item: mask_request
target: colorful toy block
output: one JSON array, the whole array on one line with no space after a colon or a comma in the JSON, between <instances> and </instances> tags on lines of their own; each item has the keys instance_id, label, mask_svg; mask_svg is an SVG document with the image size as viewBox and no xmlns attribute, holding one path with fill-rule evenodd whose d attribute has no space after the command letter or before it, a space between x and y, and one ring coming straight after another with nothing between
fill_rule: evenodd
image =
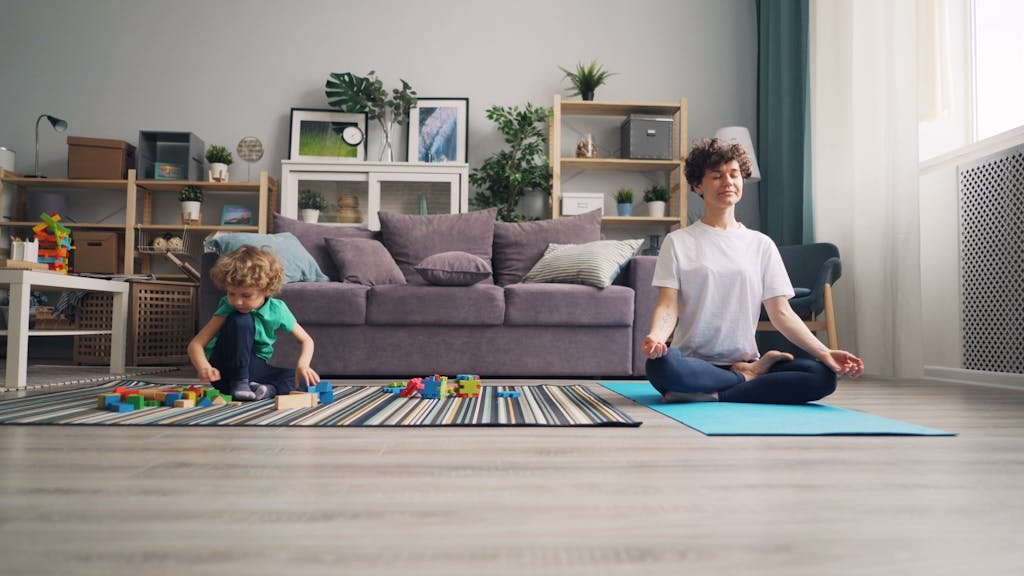
<instances>
[{"instance_id":1,"label":"colorful toy block","mask_svg":"<svg viewBox=\"0 0 1024 576\"><path fill-rule=\"evenodd\" d=\"M192 408L196 406L195 400L193 399L189 400L187 399L180 399L173 402L173 407L178 408Z\"/></svg>"},{"instance_id":2,"label":"colorful toy block","mask_svg":"<svg viewBox=\"0 0 1024 576\"><path fill-rule=\"evenodd\" d=\"M421 378L414 378L409 380L404 389L399 394L400 397L410 397L420 392L424 387L424 385Z\"/></svg>"},{"instance_id":3,"label":"colorful toy block","mask_svg":"<svg viewBox=\"0 0 1024 576\"><path fill-rule=\"evenodd\" d=\"M275 405L275 410L282 410L304 408L311 408L316 406L318 402L317 395L307 392L293 391L289 394L276 396Z\"/></svg>"},{"instance_id":4,"label":"colorful toy block","mask_svg":"<svg viewBox=\"0 0 1024 576\"><path fill-rule=\"evenodd\" d=\"M500 398L519 398L521 395L521 391L511 390L498 390L496 395Z\"/></svg>"},{"instance_id":5,"label":"colorful toy block","mask_svg":"<svg viewBox=\"0 0 1024 576\"><path fill-rule=\"evenodd\" d=\"M463 398L469 397L472 398L477 398L479 395L480 379L460 379L458 380L459 388L457 395L458 397Z\"/></svg>"}]
</instances>

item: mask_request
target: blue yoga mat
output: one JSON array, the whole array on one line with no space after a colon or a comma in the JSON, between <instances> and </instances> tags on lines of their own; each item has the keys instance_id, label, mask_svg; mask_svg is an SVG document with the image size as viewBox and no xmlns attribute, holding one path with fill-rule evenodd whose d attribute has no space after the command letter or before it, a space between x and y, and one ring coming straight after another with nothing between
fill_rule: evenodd
<instances>
[{"instance_id":1,"label":"blue yoga mat","mask_svg":"<svg viewBox=\"0 0 1024 576\"><path fill-rule=\"evenodd\" d=\"M722 435L897 435L952 436L957 434L853 410L815 403L796 405L782 405L706 402L675 404L663 404L660 394L647 382L599 382L605 387L665 415L709 436Z\"/></svg>"}]
</instances>

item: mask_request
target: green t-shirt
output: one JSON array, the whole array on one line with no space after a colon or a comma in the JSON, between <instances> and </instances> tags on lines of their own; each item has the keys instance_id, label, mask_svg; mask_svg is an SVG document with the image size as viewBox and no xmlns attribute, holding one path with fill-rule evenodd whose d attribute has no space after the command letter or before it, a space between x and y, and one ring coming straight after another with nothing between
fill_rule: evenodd
<instances>
[{"instance_id":1,"label":"green t-shirt","mask_svg":"<svg viewBox=\"0 0 1024 576\"><path fill-rule=\"evenodd\" d=\"M277 330L281 329L290 333L296 325L296 319L287 306L282 300L272 297L267 299L261 307L251 312L253 318L255 331L253 349L256 355L265 360L269 361L273 353L273 348L277 335ZM227 297L222 297L214 314L216 316L227 317L236 311L228 302ZM206 356L210 357L217 341L217 335L205 347Z\"/></svg>"}]
</instances>

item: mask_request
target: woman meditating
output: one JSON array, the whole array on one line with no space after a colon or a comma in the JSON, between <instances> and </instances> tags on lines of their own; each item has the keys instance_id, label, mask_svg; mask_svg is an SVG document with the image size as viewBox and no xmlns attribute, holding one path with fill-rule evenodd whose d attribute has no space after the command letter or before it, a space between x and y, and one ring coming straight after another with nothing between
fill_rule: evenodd
<instances>
[{"instance_id":1,"label":"woman meditating","mask_svg":"<svg viewBox=\"0 0 1024 576\"><path fill-rule=\"evenodd\" d=\"M697 141L687 158L684 169L687 182L705 203L704 215L698 222L667 235L657 262L652 284L660 289L649 332L642 345L649 380L668 402L710 401L791 404L815 401L834 392L837 375L857 377L863 373L863 361L847 351L831 350L818 340L790 307L788 300L795 294L775 243L764 234L746 228L735 219L735 207L742 197L744 178L750 176L751 162L742 146L718 139ZM808 352L814 359L794 359L791 354L772 350L760 356L754 339L762 302L774 327L795 345ZM666 344L672 335L672 348Z\"/></svg>"}]
</instances>

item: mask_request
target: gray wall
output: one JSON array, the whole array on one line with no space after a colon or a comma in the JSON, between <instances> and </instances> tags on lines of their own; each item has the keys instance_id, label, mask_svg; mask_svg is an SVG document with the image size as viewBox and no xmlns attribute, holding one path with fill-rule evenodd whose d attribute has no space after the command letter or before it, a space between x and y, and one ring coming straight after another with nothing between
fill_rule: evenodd
<instances>
[{"instance_id":1,"label":"gray wall","mask_svg":"<svg viewBox=\"0 0 1024 576\"><path fill-rule=\"evenodd\" d=\"M486 0L300 1L12 0L0 0L1 145L17 151L17 171L32 172L35 117L46 112L69 120L71 135L124 139L135 144L139 130L195 131L204 141L234 147L242 136L255 135L266 144L266 156L251 170L280 175L280 160L287 157L289 110L293 107L327 108L322 86L330 72L376 70L389 89L404 77L424 96L464 96L470 99L470 163L473 168L502 144L483 111L492 105L550 104L552 95L566 88L558 67L596 59L618 75L597 93L600 100L670 101L689 98L689 138L709 136L721 125L756 125L756 29L754 0L590 0L501 2ZM66 138L44 125L41 129L41 170L52 177L66 174ZM756 185L750 185L739 217L756 227ZM246 164L238 160L231 168L233 181L246 179ZM368 159L376 159L376 135L371 128ZM399 134L398 158L404 158L404 134Z\"/></svg>"}]
</instances>

